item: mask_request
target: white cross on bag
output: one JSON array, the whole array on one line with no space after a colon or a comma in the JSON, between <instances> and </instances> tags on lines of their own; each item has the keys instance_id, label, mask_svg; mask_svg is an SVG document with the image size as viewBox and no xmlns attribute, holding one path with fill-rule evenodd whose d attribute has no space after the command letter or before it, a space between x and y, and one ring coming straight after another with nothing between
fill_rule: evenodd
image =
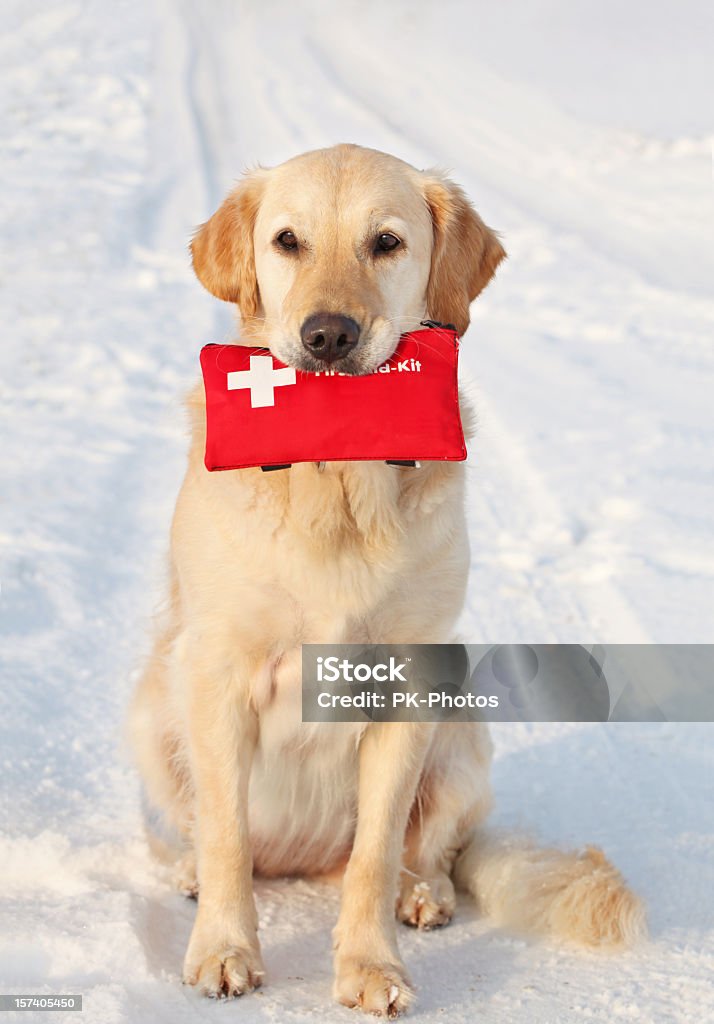
<instances>
[{"instance_id":1,"label":"white cross on bag","mask_svg":"<svg viewBox=\"0 0 714 1024\"><path fill-rule=\"evenodd\" d=\"M271 356L250 355L250 370L234 371L227 373L227 390L235 390L249 388L251 395L251 408L275 406L274 388L281 386L296 384L296 373L293 367L274 368Z\"/></svg>"}]
</instances>

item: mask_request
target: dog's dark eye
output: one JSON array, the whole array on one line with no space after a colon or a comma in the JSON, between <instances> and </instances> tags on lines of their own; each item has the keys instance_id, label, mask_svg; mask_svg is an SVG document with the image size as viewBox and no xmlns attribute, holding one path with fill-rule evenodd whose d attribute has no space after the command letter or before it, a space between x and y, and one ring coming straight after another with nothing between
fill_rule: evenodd
<instances>
[{"instance_id":1,"label":"dog's dark eye","mask_svg":"<svg viewBox=\"0 0 714 1024\"><path fill-rule=\"evenodd\" d=\"M391 252L401 245L400 239L392 233L382 233L377 237L375 245L375 253L387 252Z\"/></svg>"},{"instance_id":2,"label":"dog's dark eye","mask_svg":"<svg viewBox=\"0 0 714 1024\"><path fill-rule=\"evenodd\" d=\"M277 236L276 241L279 247L286 251L295 251L298 247L298 242L296 237L292 231L287 230L282 232Z\"/></svg>"}]
</instances>

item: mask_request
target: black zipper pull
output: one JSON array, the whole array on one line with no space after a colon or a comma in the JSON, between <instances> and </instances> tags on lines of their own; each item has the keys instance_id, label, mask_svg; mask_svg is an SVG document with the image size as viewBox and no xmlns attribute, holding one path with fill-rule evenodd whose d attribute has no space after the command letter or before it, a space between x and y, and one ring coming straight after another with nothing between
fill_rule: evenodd
<instances>
[{"instance_id":1,"label":"black zipper pull","mask_svg":"<svg viewBox=\"0 0 714 1024\"><path fill-rule=\"evenodd\" d=\"M428 328L437 329L444 329L454 331L456 331L456 326L451 323L443 323L433 320L420 321L420 325Z\"/></svg>"}]
</instances>

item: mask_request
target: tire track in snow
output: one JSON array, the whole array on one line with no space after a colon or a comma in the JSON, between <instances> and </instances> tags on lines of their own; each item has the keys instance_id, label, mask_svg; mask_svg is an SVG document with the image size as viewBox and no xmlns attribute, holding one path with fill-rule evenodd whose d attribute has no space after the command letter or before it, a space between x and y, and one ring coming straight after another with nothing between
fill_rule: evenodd
<instances>
[{"instance_id":1,"label":"tire track in snow","mask_svg":"<svg viewBox=\"0 0 714 1024\"><path fill-rule=\"evenodd\" d=\"M652 641L637 614L618 589L599 573L577 562L577 549L583 539L580 526L568 515L543 474L538 471L530 451L520 438L516 439L490 401L482 392L476 401L480 428L472 444L473 462L469 476L470 498L477 511L470 519L471 545L475 558L461 633L471 642L485 642L562 642L648 643ZM492 484L495 476L498 485L481 494L479 488L487 479ZM578 586L567 577L586 576ZM502 608L514 607L513 614L504 616ZM482 467L483 452L487 446L486 465Z\"/></svg>"}]
</instances>

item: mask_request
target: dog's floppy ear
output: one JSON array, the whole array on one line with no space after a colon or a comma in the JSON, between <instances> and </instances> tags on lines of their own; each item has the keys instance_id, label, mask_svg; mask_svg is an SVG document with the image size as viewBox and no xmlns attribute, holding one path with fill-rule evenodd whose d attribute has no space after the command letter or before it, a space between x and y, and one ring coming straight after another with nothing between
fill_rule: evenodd
<instances>
[{"instance_id":1,"label":"dog's floppy ear","mask_svg":"<svg viewBox=\"0 0 714 1024\"><path fill-rule=\"evenodd\" d=\"M431 269L427 292L427 310L429 318L446 323L454 323L460 335L464 334L470 323L469 306L492 278L498 265L506 254L495 232L485 225L459 186L440 174L431 172L425 175L423 181L424 196L430 211L434 227L434 244Z\"/></svg>"},{"instance_id":2,"label":"dog's floppy ear","mask_svg":"<svg viewBox=\"0 0 714 1024\"><path fill-rule=\"evenodd\" d=\"M255 267L253 231L265 184L265 172L258 171L250 174L231 192L214 215L196 231L191 243L191 250L194 270L199 280L207 290L220 299L237 304L244 318L256 316L261 306Z\"/></svg>"}]
</instances>

